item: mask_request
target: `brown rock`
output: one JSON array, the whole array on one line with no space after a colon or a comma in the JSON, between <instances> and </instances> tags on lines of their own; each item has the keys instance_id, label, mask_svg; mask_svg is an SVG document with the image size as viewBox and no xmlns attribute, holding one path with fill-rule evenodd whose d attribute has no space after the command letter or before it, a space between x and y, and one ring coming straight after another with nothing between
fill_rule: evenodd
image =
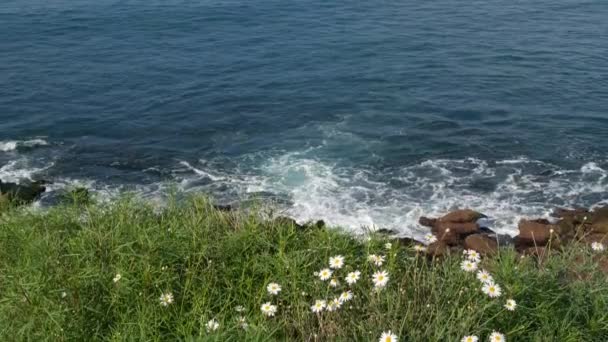
<instances>
[{"instance_id":1,"label":"brown rock","mask_svg":"<svg viewBox=\"0 0 608 342\"><path fill-rule=\"evenodd\" d=\"M451 246L457 245L461 243L462 241L462 236L455 231L451 230L452 229L449 230L446 228L441 227L437 228L433 227L432 231L439 241L442 241Z\"/></svg>"},{"instance_id":2,"label":"brown rock","mask_svg":"<svg viewBox=\"0 0 608 342\"><path fill-rule=\"evenodd\" d=\"M608 233L608 218L604 218L606 219L598 220L594 220L590 227L591 232L596 233Z\"/></svg>"},{"instance_id":3,"label":"brown rock","mask_svg":"<svg viewBox=\"0 0 608 342\"><path fill-rule=\"evenodd\" d=\"M530 247L526 249L521 253L528 256L532 256L540 258L538 259L543 259L549 255L550 251L551 250L544 247Z\"/></svg>"},{"instance_id":4,"label":"brown rock","mask_svg":"<svg viewBox=\"0 0 608 342\"><path fill-rule=\"evenodd\" d=\"M449 252L449 248L447 244L445 242L441 241L437 241L437 242L431 244L427 246L427 248L426 252L428 256L433 257L442 257L448 254Z\"/></svg>"},{"instance_id":5,"label":"brown rock","mask_svg":"<svg viewBox=\"0 0 608 342\"><path fill-rule=\"evenodd\" d=\"M430 227L434 226L437 221L438 220L434 218L430 218L422 216L422 217L419 218L419 224L423 225L424 226Z\"/></svg>"},{"instance_id":6,"label":"brown rock","mask_svg":"<svg viewBox=\"0 0 608 342\"><path fill-rule=\"evenodd\" d=\"M449 229L450 231L460 235L470 234L479 232L480 226L476 223L472 222L464 223L446 222L442 221L438 221L433 228L432 231L437 233L444 232Z\"/></svg>"},{"instance_id":7,"label":"brown rock","mask_svg":"<svg viewBox=\"0 0 608 342\"><path fill-rule=\"evenodd\" d=\"M555 208L552 214L550 214L554 217L562 218L569 218L578 217L582 215L583 216L587 215L589 212L587 209L583 208L568 209L564 208Z\"/></svg>"},{"instance_id":8,"label":"brown rock","mask_svg":"<svg viewBox=\"0 0 608 342\"><path fill-rule=\"evenodd\" d=\"M407 247L415 245L420 244L419 242L411 238L403 237L404 238L399 238L398 241L400 245Z\"/></svg>"},{"instance_id":9,"label":"brown rock","mask_svg":"<svg viewBox=\"0 0 608 342\"><path fill-rule=\"evenodd\" d=\"M482 234L474 234L467 237L464 241L464 249L470 249L474 250L482 254L492 254L496 252L498 248L498 244L496 240L486 235Z\"/></svg>"},{"instance_id":10,"label":"brown rock","mask_svg":"<svg viewBox=\"0 0 608 342\"><path fill-rule=\"evenodd\" d=\"M585 236L584 240L589 243L596 242L598 242L606 244L608 243L608 234L598 233L595 233Z\"/></svg>"},{"instance_id":11,"label":"brown rock","mask_svg":"<svg viewBox=\"0 0 608 342\"><path fill-rule=\"evenodd\" d=\"M469 209L462 209L460 210L452 211L439 219L439 221L446 222L465 223L472 222L476 222L477 220L486 216L476 211Z\"/></svg>"},{"instance_id":12,"label":"brown rock","mask_svg":"<svg viewBox=\"0 0 608 342\"><path fill-rule=\"evenodd\" d=\"M541 218L537 219L534 219L529 221L545 225L548 225L552 223L548 220L546 219Z\"/></svg>"},{"instance_id":13,"label":"brown rock","mask_svg":"<svg viewBox=\"0 0 608 342\"><path fill-rule=\"evenodd\" d=\"M602 207L594 209L592 213L591 219L593 223L601 221L608 219L608 205Z\"/></svg>"},{"instance_id":14,"label":"brown rock","mask_svg":"<svg viewBox=\"0 0 608 342\"><path fill-rule=\"evenodd\" d=\"M519 234L517 238L520 242L524 243L540 245L544 245L548 241L551 236L551 232L552 228L555 232L555 227L552 225L544 224L533 221L522 219L519 223Z\"/></svg>"}]
</instances>

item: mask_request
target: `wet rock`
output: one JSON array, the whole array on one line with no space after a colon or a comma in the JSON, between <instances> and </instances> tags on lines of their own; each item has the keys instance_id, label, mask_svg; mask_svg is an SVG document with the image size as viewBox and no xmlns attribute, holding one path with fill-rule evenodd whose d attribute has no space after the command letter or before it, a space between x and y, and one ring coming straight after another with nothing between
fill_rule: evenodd
<instances>
[{"instance_id":1,"label":"wet rock","mask_svg":"<svg viewBox=\"0 0 608 342\"><path fill-rule=\"evenodd\" d=\"M234 210L234 208L232 205L226 204L228 205L213 205L213 208L216 210L224 212L230 212Z\"/></svg>"},{"instance_id":2,"label":"wet rock","mask_svg":"<svg viewBox=\"0 0 608 342\"><path fill-rule=\"evenodd\" d=\"M601 221L608 219L608 205L606 206L600 207L593 210L591 220L592 218L592 222Z\"/></svg>"},{"instance_id":3,"label":"wet rock","mask_svg":"<svg viewBox=\"0 0 608 342\"><path fill-rule=\"evenodd\" d=\"M555 227L552 225L540 223L534 221L522 219L519 223L519 234L517 237L518 240L523 243L527 243L531 245L543 245L548 242L551 236L551 230L555 231Z\"/></svg>"},{"instance_id":4,"label":"wet rock","mask_svg":"<svg viewBox=\"0 0 608 342\"><path fill-rule=\"evenodd\" d=\"M496 239L490 237L484 234L474 234L466 237L464 241L464 249L471 249L485 255L494 254L498 249L498 244Z\"/></svg>"},{"instance_id":5,"label":"wet rock","mask_svg":"<svg viewBox=\"0 0 608 342\"><path fill-rule=\"evenodd\" d=\"M590 226L590 231L594 233L608 233L608 219L606 219L606 220L594 223Z\"/></svg>"},{"instance_id":6,"label":"wet rock","mask_svg":"<svg viewBox=\"0 0 608 342\"><path fill-rule=\"evenodd\" d=\"M549 254L550 253L550 249L543 247L530 247L523 250L522 254L527 256L531 256L539 258L540 260L544 260Z\"/></svg>"},{"instance_id":7,"label":"wet rock","mask_svg":"<svg viewBox=\"0 0 608 342\"><path fill-rule=\"evenodd\" d=\"M439 221L446 222L462 223L466 223L475 222L481 218L486 218L487 216L483 214L473 210L469 209L462 209L460 210L456 210L449 213L440 218Z\"/></svg>"},{"instance_id":8,"label":"wet rock","mask_svg":"<svg viewBox=\"0 0 608 342\"><path fill-rule=\"evenodd\" d=\"M598 233L594 233L584 237L584 240L589 243L598 242L605 244L608 244L608 234Z\"/></svg>"},{"instance_id":9,"label":"wet rock","mask_svg":"<svg viewBox=\"0 0 608 342\"><path fill-rule=\"evenodd\" d=\"M385 228L381 228L376 231L378 234L386 235L390 236L395 235L398 233L394 230Z\"/></svg>"},{"instance_id":10,"label":"wet rock","mask_svg":"<svg viewBox=\"0 0 608 342\"><path fill-rule=\"evenodd\" d=\"M398 239L399 244L405 247L413 246L416 245L420 244L419 242L411 238L405 237Z\"/></svg>"},{"instance_id":11,"label":"wet rock","mask_svg":"<svg viewBox=\"0 0 608 342\"><path fill-rule=\"evenodd\" d=\"M437 221L438 220L434 218L430 218L422 216L422 217L419 218L419 224L429 227L433 227Z\"/></svg>"},{"instance_id":12,"label":"wet rock","mask_svg":"<svg viewBox=\"0 0 608 342\"><path fill-rule=\"evenodd\" d=\"M279 216L272 221L273 224L277 225L281 225L292 226L296 228L301 229L303 228L303 226L297 223L294 219L287 217L283 216Z\"/></svg>"},{"instance_id":13,"label":"wet rock","mask_svg":"<svg viewBox=\"0 0 608 342\"><path fill-rule=\"evenodd\" d=\"M431 244L427 246L426 252L429 257L433 257L434 258L438 257L442 257L448 254L450 249L446 243L442 241L438 241L436 242Z\"/></svg>"},{"instance_id":14,"label":"wet rock","mask_svg":"<svg viewBox=\"0 0 608 342\"><path fill-rule=\"evenodd\" d=\"M45 181L40 181L26 182L21 184L11 183L5 183L0 180L0 193L5 199L7 201L19 204L25 204L30 203L38 199L46 190L45 184L49 183Z\"/></svg>"},{"instance_id":15,"label":"wet rock","mask_svg":"<svg viewBox=\"0 0 608 342\"><path fill-rule=\"evenodd\" d=\"M545 225L548 225L552 223L548 220L543 218L539 218L537 219L529 220L529 221Z\"/></svg>"},{"instance_id":16,"label":"wet rock","mask_svg":"<svg viewBox=\"0 0 608 342\"><path fill-rule=\"evenodd\" d=\"M551 216L564 219L565 218L572 218L582 216L581 218L587 215L588 215L589 211L587 209L583 208L565 209L567 208L555 208L553 212L552 211Z\"/></svg>"},{"instance_id":17,"label":"wet rock","mask_svg":"<svg viewBox=\"0 0 608 342\"><path fill-rule=\"evenodd\" d=\"M471 222L463 223L448 222L438 221L432 229L433 232L438 234L445 231L449 229L450 231L455 233L459 235L473 234L479 232L480 226L476 223Z\"/></svg>"},{"instance_id":18,"label":"wet rock","mask_svg":"<svg viewBox=\"0 0 608 342\"><path fill-rule=\"evenodd\" d=\"M452 246L457 245L461 243L463 237L454 230L449 229L445 227L441 227L437 228L434 227L432 230L434 234L437 238L440 241L444 242L448 245Z\"/></svg>"}]
</instances>

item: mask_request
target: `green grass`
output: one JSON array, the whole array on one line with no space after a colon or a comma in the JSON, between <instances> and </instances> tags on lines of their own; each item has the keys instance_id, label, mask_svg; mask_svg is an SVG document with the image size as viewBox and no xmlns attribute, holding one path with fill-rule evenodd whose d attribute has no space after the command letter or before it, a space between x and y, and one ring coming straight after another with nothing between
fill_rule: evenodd
<instances>
[{"instance_id":1,"label":"green grass","mask_svg":"<svg viewBox=\"0 0 608 342\"><path fill-rule=\"evenodd\" d=\"M503 290L501 298L491 299L482 293L474 274L460 270L461 254L457 253L442 260L430 260L395 242L390 251L385 250L386 237L374 236L370 239L357 239L336 229L300 229L284 223L277 225L261 219L264 209L253 210L248 213L223 213L215 210L204 197L193 197L159 210L144 202L128 198L108 204L67 205L36 211L26 208L7 209L0 217L0 318L0 341L169 340L212 341L253 341L377 340L383 331L392 330L403 341L459 341L464 335L475 334L484 342L494 329L504 333L509 341L608 341L608 284L606 275L597 268L598 256L582 245L574 245L540 263L532 257L522 258L509 247L502 248L498 256L482 261L481 266L489 271ZM362 271L361 280L351 288L356 297L336 312L325 312L318 316L309 310L315 299L331 299L345 289L344 275L355 269ZM327 266L329 256L344 255L347 265L336 273L342 285L334 290L313 275ZM379 268L366 261L369 253L386 255L386 263L380 268L389 272L390 280L386 288L378 293L372 291L371 274ZM268 300L279 306L277 315L271 319L261 315L260 306ZM242 305L249 329L240 329L235 307ZM265 289L269 282L279 282L283 291L277 296L270 296ZM174 302L166 308L160 305L159 298L165 291L174 294ZM503 306L507 298L514 298L519 303L515 312L506 311ZM213 318L218 320L220 328L211 334L206 331L206 323ZM114 284L113 279L118 272L123 278Z\"/></svg>"}]
</instances>

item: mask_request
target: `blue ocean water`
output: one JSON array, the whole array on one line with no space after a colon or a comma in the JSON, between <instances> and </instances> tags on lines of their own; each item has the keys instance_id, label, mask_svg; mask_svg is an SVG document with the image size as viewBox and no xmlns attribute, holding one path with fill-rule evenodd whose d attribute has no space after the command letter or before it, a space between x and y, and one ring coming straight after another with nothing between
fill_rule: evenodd
<instances>
[{"instance_id":1,"label":"blue ocean water","mask_svg":"<svg viewBox=\"0 0 608 342\"><path fill-rule=\"evenodd\" d=\"M438 213L454 207L472 206L493 217L498 232L515 233L515 223L521 216L544 215L555 205L593 205L608 201L608 2L601 0L549 0L527 1L470 0L404 1L382 0L355 1L203 0L195 1L159 0L4 0L0 5L0 179L46 178L54 181L51 191L82 183L108 196L126 188L154 198L170 187L211 193L220 202L241 202L253 199L271 200L298 220L321 219L358 231L363 225L397 229L405 235L419 235L424 230L415 223L419 215Z\"/></svg>"}]
</instances>

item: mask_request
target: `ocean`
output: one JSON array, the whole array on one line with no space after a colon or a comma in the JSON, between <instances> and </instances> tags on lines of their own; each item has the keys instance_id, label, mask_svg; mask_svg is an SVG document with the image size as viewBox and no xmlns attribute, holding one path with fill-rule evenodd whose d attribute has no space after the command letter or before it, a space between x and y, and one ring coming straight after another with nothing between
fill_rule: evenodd
<instances>
[{"instance_id":1,"label":"ocean","mask_svg":"<svg viewBox=\"0 0 608 342\"><path fill-rule=\"evenodd\" d=\"M455 208L470 207L489 215L494 231L515 235L520 217L547 216L554 206L591 206L608 203L608 4L603 0L550 0L526 1L470 0L404 1L380 0L354 1L202 0L198 1L156 0L4 0L0 5L0 180L46 179L53 182L43 201L58 191L77 185L90 187L101 198L111 198L124 190L159 202L170 189L206 192L224 205L266 200L299 221L318 219L358 232L370 227L388 228L416 238L427 231L416 223L420 215L436 215Z\"/></svg>"}]
</instances>

